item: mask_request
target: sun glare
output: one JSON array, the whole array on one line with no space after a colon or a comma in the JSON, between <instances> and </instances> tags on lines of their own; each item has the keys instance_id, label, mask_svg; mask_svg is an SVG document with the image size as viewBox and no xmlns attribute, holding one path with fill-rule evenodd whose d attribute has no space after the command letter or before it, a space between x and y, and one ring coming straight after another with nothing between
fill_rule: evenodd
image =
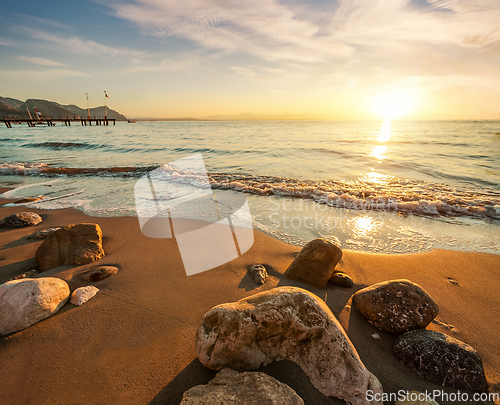
<instances>
[{"instance_id":1,"label":"sun glare","mask_svg":"<svg viewBox=\"0 0 500 405\"><path fill-rule=\"evenodd\" d=\"M400 90L402 91L392 91L381 94L373 98L372 103L372 108L376 115L385 120L390 120L399 118L411 112L415 101L415 96L413 92Z\"/></svg>"}]
</instances>

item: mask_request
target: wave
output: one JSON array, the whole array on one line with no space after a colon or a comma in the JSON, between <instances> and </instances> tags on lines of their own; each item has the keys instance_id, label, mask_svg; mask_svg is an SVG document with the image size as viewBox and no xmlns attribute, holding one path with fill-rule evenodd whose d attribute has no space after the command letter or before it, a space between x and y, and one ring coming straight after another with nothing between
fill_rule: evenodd
<instances>
[{"instance_id":1,"label":"wave","mask_svg":"<svg viewBox=\"0 0 500 405\"><path fill-rule=\"evenodd\" d=\"M47 148L56 150L65 149L98 149L107 147L107 145L99 144L80 143L70 142L43 142L39 143L30 143L21 145L22 147L29 148Z\"/></svg>"},{"instance_id":2,"label":"wave","mask_svg":"<svg viewBox=\"0 0 500 405\"><path fill-rule=\"evenodd\" d=\"M391 211L430 216L465 216L500 219L500 192L490 188L467 186L460 187L428 182L400 179L396 177L382 175L378 177L365 176L354 181L333 181L301 180L292 178L260 175L215 173L209 173L209 179L213 189L237 191L257 195L310 199L320 204L353 210L368 210ZM41 175L55 176L60 175L72 176L139 177L159 166L84 168L55 167L45 163L0 162L0 174ZM183 172L167 166L167 170L176 171L176 177L188 182L193 173Z\"/></svg>"}]
</instances>

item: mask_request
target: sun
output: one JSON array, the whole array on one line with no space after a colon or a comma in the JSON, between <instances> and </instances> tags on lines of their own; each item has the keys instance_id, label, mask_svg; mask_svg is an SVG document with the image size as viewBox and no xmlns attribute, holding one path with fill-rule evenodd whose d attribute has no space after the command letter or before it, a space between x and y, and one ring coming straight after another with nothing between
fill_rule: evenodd
<instances>
[{"instance_id":1,"label":"sun","mask_svg":"<svg viewBox=\"0 0 500 405\"><path fill-rule=\"evenodd\" d=\"M398 90L396 91L392 90L375 96L372 100L372 109L376 115L385 120L390 120L399 118L411 112L415 103L415 96L414 92L407 90Z\"/></svg>"}]
</instances>

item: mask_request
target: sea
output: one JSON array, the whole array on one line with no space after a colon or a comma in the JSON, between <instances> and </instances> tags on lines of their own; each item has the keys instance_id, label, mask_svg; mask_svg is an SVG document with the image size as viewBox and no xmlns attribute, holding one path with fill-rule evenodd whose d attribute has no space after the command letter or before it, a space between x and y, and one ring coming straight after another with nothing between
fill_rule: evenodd
<instances>
[{"instance_id":1,"label":"sea","mask_svg":"<svg viewBox=\"0 0 500 405\"><path fill-rule=\"evenodd\" d=\"M6 198L44 196L44 200L24 204L29 207L48 210L73 207L95 216L137 216L133 187L139 179L159 167L196 154L201 154L215 196L246 196L254 227L285 242L300 246L315 238L325 238L345 249L366 252L395 254L423 252L437 248L500 254L500 121L387 121L381 122L299 121L140 121L136 123L119 122L115 125L101 126L62 125L29 127L23 124L0 128L0 185L13 188L0 196Z\"/></svg>"}]
</instances>

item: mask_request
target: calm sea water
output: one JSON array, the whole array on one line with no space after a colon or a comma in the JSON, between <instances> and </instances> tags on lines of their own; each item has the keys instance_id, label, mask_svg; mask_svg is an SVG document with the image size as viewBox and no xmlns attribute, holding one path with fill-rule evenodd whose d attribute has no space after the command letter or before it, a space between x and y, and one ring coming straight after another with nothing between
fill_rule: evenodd
<instances>
[{"instance_id":1,"label":"calm sea water","mask_svg":"<svg viewBox=\"0 0 500 405\"><path fill-rule=\"evenodd\" d=\"M256 227L290 243L301 244L316 237L325 237L348 249L376 252L401 253L428 250L436 247L500 253L500 121L459 122L383 122L268 121L264 122L140 122L136 124L119 123L115 126L65 126L29 128L23 125L0 129L0 184L14 186L4 197L45 195L46 201L29 206L46 209L74 206L96 216L135 215L134 183L145 173L159 166L196 153L201 153L216 193L246 193Z\"/></svg>"}]
</instances>

